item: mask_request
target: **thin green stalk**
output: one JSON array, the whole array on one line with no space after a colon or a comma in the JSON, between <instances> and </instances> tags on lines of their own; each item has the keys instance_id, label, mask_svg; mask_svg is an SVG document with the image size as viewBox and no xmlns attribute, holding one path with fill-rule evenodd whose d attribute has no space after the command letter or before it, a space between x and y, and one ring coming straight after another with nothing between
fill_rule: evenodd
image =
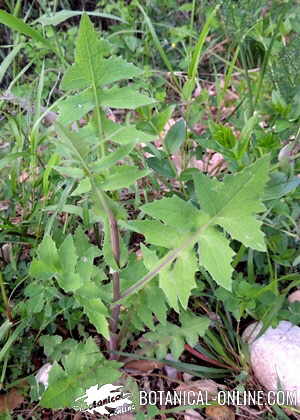
<instances>
[{"instance_id":1,"label":"thin green stalk","mask_svg":"<svg viewBox=\"0 0 300 420\"><path fill-rule=\"evenodd\" d=\"M253 94L250 76L249 77L248 67L244 50L243 48L240 48L240 52L241 56L242 64L245 71L245 77L248 89L249 102L250 114L249 116L251 117L254 113L254 107Z\"/></svg>"},{"instance_id":2,"label":"thin green stalk","mask_svg":"<svg viewBox=\"0 0 300 420\"><path fill-rule=\"evenodd\" d=\"M215 217L213 217L209 222L201 226L195 233L190 236L184 241L180 247L174 249L167 253L167 255L161 259L159 263L148 273L140 280L132 286L125 290L125 291L120 297L120 299L114 302L114 305L119 304L126 298L131 295L137 292L156 276L159 272L174 261L182 251L188 247L193 245L197 240L199 236L210 224L214 223Z\"/></svg>"},{"instance_id":3,"label":"thin green stalk","mask_svg":"<svg viewBox=\"0 0 300 420\"><path fill-rule=\"evenodd\" d=\"M7 317L10 322L12 319L11 309L10 306L7 296L5 288L5 286L2 273L0 273L0 289L1 295L4 305Z\"/></svg>"},{"instance_id":4,"label":"thin green stalk","mask_svg":"<svg viewBox=\"0 0 300 420\"><path fill-rule=\"evenodd\" d=\"M277 35L279 31L280 24L282 23L282 19L283 15L282 13L279 17L276 27L273 33L271 41L269 45L266 53L264 57L263 64L260 73L259 82L258 80L258 85L254 101L254 105L256 105L257 104L262 90L262 86L267 67L269 60L271 56L271 52Z\"/></svg>"},{"instance_id":5,"label":"thin green stalk","mask_svg":"<svg viewBox=\"0 0 300 420\"><path fill-rule=\"evenodd\" d=\"M174 83L179 90L181 89L180 85L176 77L175 76L174 71L172 65L169 60L162 47L159 40L154 27L150 19L146 13L144 9L137 0L136 1L137 6L142 13L144 17L145 22L148 27L149 30L154 43L160 55L162 60L171 74L171 77Z\"/></svg>"}]
</instances>

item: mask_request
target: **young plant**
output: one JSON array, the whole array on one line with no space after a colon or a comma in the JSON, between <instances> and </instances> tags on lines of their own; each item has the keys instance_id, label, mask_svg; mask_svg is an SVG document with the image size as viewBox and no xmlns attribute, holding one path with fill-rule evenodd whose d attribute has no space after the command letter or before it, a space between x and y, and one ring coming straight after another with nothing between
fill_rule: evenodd
<instances>
[{"instance_id":1,"label":"young plant","mask_svg":"<svg viewBox=\"0 0 300 420\"><path fill-rule=\"evenodd\" d=\"M147 327L150 331L145 335L144 353L164 358L169 350L177 359L187 344L193 347L209 328L210 320L206 317L197 316L188 310L189 298L198 287L197 274L203 267L216 283L226 289L231 291L233 270L232 261L235 253L231 246L231 238L261 252L266 250L261 223L255 216L265 210L261 200L268 175L270 158L266 155L235 175L226 175L222 183L199 172L194 175L194 201L185 201L176 194L140 206L142 220L127 220L126 210L118 202L120 190L131 187L138 180L148 175L151 170L128 164L133 161L133 152L136 145L153 141L155 136L139 130L132 124L117 124L106 116L106 107L130 109L154 104L152 99L136 91L131 85L120 87L115 82L140 76L143 71L121 59L110 55L110 43L99 39L87 15L83 15L76 45L75 63L65 73L61 86L68 92L67 97L59 103L59 118L52 132L59 163L54 167L62 176L73 179L66 188L65 198L79 196L86 205L69 207L83 215L92 223L98 223L104 239L101 249L91 245L80 227L61 242L52 240L50 224L30 268L30 275L36 280L25 289L28 300L26 306L39 312L48 301L62 295L61 289L67 294L70 308L80 308L105 340L110 359L116 359L118 350L124 348L132 332L141 333ZM70 352L61 358L62 365L55 363L49 374L49 386L42 396L41 405L50 408L74 407L76 398L80 397L88 387L116 381L121 375L121 364L114 360L106 360L90 337L85 343L80 343ZM144 235L147 246L141 245L142 259L137 259L134 254L130 254L122 231L134 231ZM166 320L169 307L179 314L180 327ZM93 259L101 257L101 263L95 265ZM173 147L169 138L167 147Z\"/></svg>"}]
</instances>

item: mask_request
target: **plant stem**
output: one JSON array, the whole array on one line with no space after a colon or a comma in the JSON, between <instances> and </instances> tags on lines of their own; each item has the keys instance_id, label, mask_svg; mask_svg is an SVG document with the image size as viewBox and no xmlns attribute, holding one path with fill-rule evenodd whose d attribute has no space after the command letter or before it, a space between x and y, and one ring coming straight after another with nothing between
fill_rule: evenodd
<instances>
[{"instance_id":1,"label":"plant stem","mask_svg":"<svg viewBox=\"0 0 300 420\"><path fill-rule=\"evenodd\" d=\"M91 183L97 200L99 204L104 210L108 218L110 234L112 253L118 267L120 266L120 238L118 226L117 221L114 216L113 213L107 204L105 197L103 193L95 184L93 179L91 177ZM116 351L118 346L118 338L117 333L120 310L120 304L116 304L112 310L112 314L110 324L110 339L108 343L108 349L112 352ZM114 271L112 275L113 283L113 301L117 301L121 298L120 285L120 276L119 271ZM116 359L118 355L111 353L111 359Z\"/></svg>"},{"instance_id":2,"label":"plant stem","mask_svg":"<svg viewBox=\"0 0 300 420\"><path fill-rule=\"evenodd\" d=\"M10 305L7 296L4 283L3 276L1 272L0 275L0 290L1 294L5 309L6 314L9 321L12 321L12 315Z\"/></svg>"},{"instance_id":3,"label":"plant stem","mask_svg":"<svg viewBox=\"0 0 300 420\"><path fill-rule=\"evenodd\" d=\"M253 95L251 81L248 71L248 66L246 58L245 53L243 46L240 49L241 58L243 67L245 72L245 76L248 89L249 99L250 117L252 116L254 112Z\"/></svg>"},{"instance_id":4,"label":"plant stem","mask_svg":"<svg viewBox=\"0 0 300 420\"><path fill-rule=\"evenodd\" d=\"M199 236L209 225L214 223L215 217L213 217L209 222L203 225L194 233L185 240L180 247L174 249L167 253L167 255L163 258L160 261L153 270L152 270L147 274L140 280L132 286L125 290L125 292L121 295L119 300L114 301L114 305L120 304L123 299L133 294L139 290L152 279L164 268L174 261L181 252L188 247L193 245L197 240Z\"/></svg>"}]
</instances>

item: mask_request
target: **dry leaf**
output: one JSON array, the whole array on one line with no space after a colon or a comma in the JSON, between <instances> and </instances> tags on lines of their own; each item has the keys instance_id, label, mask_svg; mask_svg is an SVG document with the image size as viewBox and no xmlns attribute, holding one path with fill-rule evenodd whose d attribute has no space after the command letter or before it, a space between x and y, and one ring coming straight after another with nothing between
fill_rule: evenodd
<instances>
[{"instance_id":1,"label":"dry leaf","mask_svg":"<svg viewBox=\"0 0 300 420\"><path fill-rule=\"evenodd\" d=\"M205 413L206 413L208 419L213 420L235 420L235 415L234 413L229 407L225 406L210 406L205 409Z\"/></svg>"},{"instance_id":2,"label":"dry leaf","mask_svg":"<svg viewBox=\"0 0 300 420\"><path fill-rule=\"evenodd\" d=\"M3 395L0 395L0 413L6 412L10 412L12 410L16 408L23 403L24 399L22 395L14 388L12 388L9 392Z\"/></svg>"},{"instance_id":3,"label":"dry leaf","mask_svg":"<svg viewBox=\"0 0 300 420\"><path fill-rule=\"evenodd\" d=\"M126 363L125 366L126 369L139 370L137 371L147 372L151 371L155 369L161 369L164 365L163 363L155 362L157 361L145 360L133 360Z\"/></svg>"},{"instance_id":4,"label":"dry leaf","mask_svg":"<svg viewBox=\"0 0 300 420\"><path fill-rule=\"evenodd\" d=\"M8 209L10 204L10 200L2 200L4 201L0 201L0 211L3 211Z\"/></svg>"},{"instance_id":5,"label":"dry leaf","mask_svg":"<svg viewBox=\"0 0 300 420\"><path fill-rule=\"evenodd\" d=\"M215 396L218 392L218 388L224 388L224 385L220 385L212 380L208 379L204 379L204 380L191 381L184 384L180 384L176 389L176 391L185 391L202 392L206 392L211 396Z\"/></svg>"},{"instance_id":6,"label":"dry leaf","mask_svg":"<svg viewBox=\"0 0 300 420\"><path fill-rule=\"evenodd\" d=\"M113 416L113 419L116 420L133 420L136 418L132 415L134 414L126 413L128 414L123 414L115 416Z\"/></svg>"},{"instance_id":7,"label":"dry leaf","mask_svg":"<svg viewBox=\"0 0 300 420\"><path fill-rule=\"evenodd\" d=\"M201 414L196 411L191 409L192 410L187 410L184 414L184 420L204 420L204 418Z\"/></svg>"}]
</instances>

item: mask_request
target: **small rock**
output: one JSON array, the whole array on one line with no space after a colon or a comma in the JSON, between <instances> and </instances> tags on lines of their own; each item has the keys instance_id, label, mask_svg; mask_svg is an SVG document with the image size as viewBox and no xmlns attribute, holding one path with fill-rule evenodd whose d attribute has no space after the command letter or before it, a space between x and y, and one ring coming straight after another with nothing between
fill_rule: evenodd
<instances>
[{"instance_id":1,"label":"small rock","mask_svg":"<svg viewBox=\"0 0 300 420\"><path fill-rule=\"evenodd\" d=\"M35 377L38 383L40 383L44 385L46 389L48 386L48 380L50 371L53 365L51 363L47 363L41 367L38 371Z\"/></svg>"},{"instance_id":2,"label":"small rock","mask_svg":"<svg viewBox=\"0 0 300 420\"><path fill-rule=\"evenodd\" d=\"M297 290L295 291L288 296L288 301L291 303L300 301L300 290Z\"/></svg>"},{"instance_id":3,"label":"small rock","mask_svg":"<svg viewBox=\"0 0 300 420\"><path fill-rule=\"evenodd\" d=\"M276 328L269 327L263 334L259 336L262 327L262 323L255 323L246 328L242 336L243 340L249 344L251 365L255 376L262 385L269 391L275 391L280 389L297 393L297 404L300 405L300 328L287 321L281 321Z\"/></svg>"}]
</instances>

